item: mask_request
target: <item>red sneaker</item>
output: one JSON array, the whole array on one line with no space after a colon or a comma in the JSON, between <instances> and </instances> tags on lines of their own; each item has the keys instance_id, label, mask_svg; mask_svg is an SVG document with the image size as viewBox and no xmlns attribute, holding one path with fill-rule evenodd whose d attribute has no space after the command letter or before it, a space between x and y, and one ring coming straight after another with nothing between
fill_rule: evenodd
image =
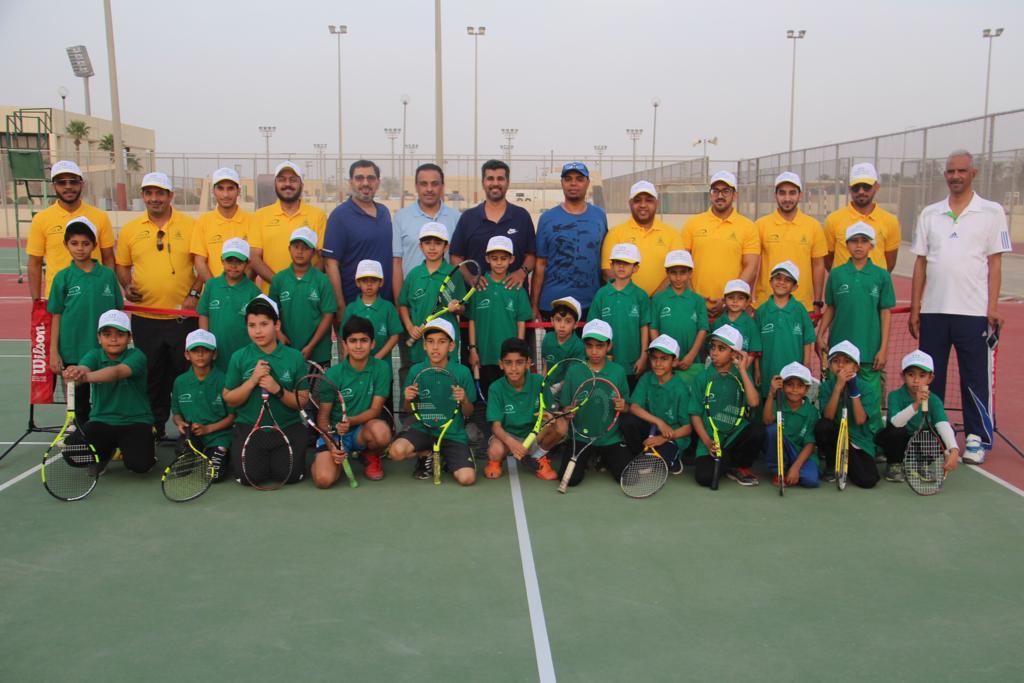
<instances>
[{"instance_id":1,"label":"red sneaker","mask_svg":"<svg viewBox=\"0 0 1024 683\"><path fill-rule=\"evenodd\" d=\"M548 481L552 481L558 478L557 474L551 466L548 456L543 456L537 459L538 468L535 473L538 478Z\"/></svg>"},{"instance_id":2,"label":"red sneaker","mask_svg":"<svg viewBox=\"0 0 1024 683\"><path fill-rule=\"evenodd\" d=\"M502 475L502 465L501 461L488 461L484 472L486 479L499 479Z\"/></svg>"},{"instance_id":3,"label":"red sneaker","mask_svg":"<svg viewBox=\"0 0 1024 683\"><path fill-rule=\"evenodd\" d=\"M366 461L365 474L368 479L376 481L382 480L384 477L384 472L382 466L380 454L368 454L366 457Z\"/></svg>"}]
</instances>

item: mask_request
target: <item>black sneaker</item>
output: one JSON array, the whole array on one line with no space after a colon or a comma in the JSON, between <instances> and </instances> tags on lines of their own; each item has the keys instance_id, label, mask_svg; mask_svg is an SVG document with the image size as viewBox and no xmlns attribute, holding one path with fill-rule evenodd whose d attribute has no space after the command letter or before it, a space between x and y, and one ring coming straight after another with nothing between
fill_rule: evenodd
<instances>
[{"instance_id":1,"label":"black sneaker","mask_svg":"<svg viewBox=\"0 0 1024 683\"><path fill-rule=\"evenodd\" d=\"M758 478L747 468L735 468L727 471L727 477L735 481L742 486L757 486L759 482Z\"/></svg>"},{"instance_id":2,"label":"black sneaker","mask_svg":"<svg viewBox=\"0 0 1024 683\"><path fill-rule=\"evenodd\" d=\"M835 482L837 477L834 470L826 468L821 474L820 477L821 481L828 483Z\"/></svg>"},{"instance_id":3,"label":"black sneaker","mask_svg":"<svg viewBox=\"0 0 1024 683\"><path fill-rule=\"evenodd\" d=\"M213 483L217 483L223 480L226 475L225 460L227 456L227 452L223 453L218 449L211 454L210 457L211 466L213 470Z\"/></svg>"},{"instance_id":4,"label":"black sneaker","mask_svg":"<svg viewBox=\"0 0 1024 683\"><path fill-rule=\"evenodd\" d=\"M416 465L413 473L413 477L418 480L427 480L432 479L433 473L432 458L420 456L417 459Z\"/></svg>"},{"instance_id":5,"label":"black sneaker","mask_svg":"<svg viewBox=\"0 0 1024 683\"><path fill-rule=\"evenodd\" d=\"M681 457L677 457L675 460L669 463L668 470L671 475L679 475L683 474L684 470L684 466Z\"/></svg>"}]
</instances>

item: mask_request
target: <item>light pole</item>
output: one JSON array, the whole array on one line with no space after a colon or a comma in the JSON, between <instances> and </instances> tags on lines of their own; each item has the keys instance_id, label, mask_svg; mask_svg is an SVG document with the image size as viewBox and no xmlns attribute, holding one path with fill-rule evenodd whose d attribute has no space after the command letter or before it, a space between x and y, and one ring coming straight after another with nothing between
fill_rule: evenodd
<instances>
[{"instance_id":1,"label":"light pole","mask_svg":"<svg viewBox=\"0 0 1024 683\"><path fill-rule=\"evenodd\" d=\"M111 5L110 0L104 0L104 9L108 63L109 82L111 101L111 116L114 156L114 185L116 189L116 204L120 210L127 210L127 200L125 184L123 156L121 152L123 148L116 61Z\"/></svg>"},{"instance_id":2,"label":"light pole","mask_svg":"<svg viewBox=\"0 0 1024 683\"><path fill-rule=\"evenodd\" d=\"M338 102L337 106L338 124L338 166L337 177L342 178L341 171L344 165L343 156L342 102L342 78L341 55L341 36L347 34L348 30L347 25L328 25L329 33L337 37L338 82L337 86Z\"/></svg>"},{"instance_id":3,"label":"light pole","mask_svg":"<svg viewBox=\"0 0 1024 683\"><path fill-rule=\"evenodd\" d=\"M442 41L441 18L441 0L435 0L435 9L434 13L435 21L435 132L436 148L435 155L437 165L444 168L443 120L443 98L442 75Z\"/></svg>"},{"instance_id":4,"label":"light pole","mask_svg":"<svg viewBox=\"0 0 1024 683\"><path fill-rule=\"evenodd\" d=\"M796 41L804 38L806 34L806 30L787 30L787 39L791 39L793 43L791 79L791 99L789 129L789 142L788 149L791 153L793 149L794 125L795 88Z\"/></svg>"},{"instance_id":5,"label":"light pole","mask_svg":"<svg viewBox=\"0 0 1024 683\"><path fill-rule=\"evenodd\" d=\"M636 152L637 148L637 142L642 135L643 129L634 128L626 129L628 137L632 140L632 173L636 174L636 160L637 156Z\"/></svg>"},{"instance_id":6,"label":"light pole","mask_svg":"<svg viewBox=\"0 0 1024 683\"><path fill-rule=\"evenodd\" d=\"M419 145L415 143L407 143L405 147L406 154L413 167L415 166L415 155L418 149ZM403 198L404 196L404 188L403 190ZM403 169L403 176L404 174L404 167Z\"/></svg>"},{"instance_id":7,"label":"light pole","mask_svg":"<svg viewBox=\"0 0 1024 683\"><path fill-rule=\"evenodd\" d=\"M518 133L518 128L502 128L501 131L502 135L506 138L506 145L501 146L506 153L506 163L511 167L511 151L513 147L512 141Z\"/></svg>"},{"instance_id":8,"label":"light pole","mask_svg":"<svg viewBox=\"0 0 1024 683\"><path fill-rule=\"evenodd\" d=\"M988 52L984 108L983 131L983 139L982 150L984 154L990 152L990 146L988 140L988 118L992 51L993 40L1001 36L1004 30L1003 28L998 28L994 29L984 29L982 37L989 40Z\"/></svg>"},{"instance_id":9,"label":"light pole","mask_svg":"<svg viewBox=\"0 0 1024 683\"><path fill-rule=\"evenodd\" d=\"M718 140L717 136L710 138L698 138L693 141L692 146L695 147L698 145L703 145L703 149L702 156L707 158L707 144L718 145Z\"/></svg>"},{"instance_id":10,"label":"light pole","mask_svg":"<svg viewBox=\"0 0 1024 683\"><path fill-rule=\"evenodd\" d=\"M75 76L83 79L84 91L85 113L87 116L91 116L91 105L89 85L88 79L94 75L94 71L88 53L87 48L83 45L77 45L66 48L67 53Z\"/></svg>"},{"instance_id":11,"label":"light pole","mask_svg":"<svg viewBox=\"0 0 1024 683\"><path fill-rule=\"evenodd\" d=\"M653 117L652 140L652 153L651 155L652 169L655 165L656 137L657 116L658 108L660 106L661 102L657 96L651 99L651 104L653 108Z\"/></svg>"},{"instance_id":12,"label":"light pole","mask_svg":"<svg viewBox=\"0 0 1024 683\"><path fill-rule=\"evenodd\" d=\"M607 145L600 144L602 145L594 145L594 149L598 156L598 166L603 178L603 156L607 149Z\"/></svg>"},{"instance_id":13,"label":"light pole","mask_svg":"<svg viewBox=\"0 0 1024 683\"><path fill-rule=\"evenodd\" d=\"M473 162L473 173L477 173L478 165L478 77L478 40L480 36L485 35L486 27L480 26L475 29L473 26L467 26L467 35L474 37L474 119ZM478 200L478 186L474 183L473 200L475 205Z\"/></svg>"},{"instance_id":14,"label":"light pole","mask_svg":"<svg viewBox=\"0 0 1024 683\"><path fill-rule=\"evenodd\" d=\"M391 152L391 174L392 178L396 178L395 155L395 141L402 130L401 128L389 128L387 127L383 129L390 142Z\"/></svg>"},{"instance_id":15,"label":"light pole","mask_svg":"<svg viewBox=\"0 0 1024 683\"><path fill-rule=\"evenodd\" d=\"M506 144L500 146L504 153L506 158L506 163L511 167L511 152L514 146L510 144Z\"/></svg>"},{"instance_id":16,"label":"light pole","mask_svg":"<svg viewBox=\"0 0 1024 683\"><path fill-rule=\"evenodd\" d=\"M265 140L266 170L268 174L270 171L270 138L276 130L276 126L258 126L259 133L264 136Z\"/></svg>"},{"instance_id":17,"label":"light pole","mask_svg":"<svg viewBox=\"0 0 1024 683\"><path fill-rule=\"evenodd\" d=\"M57 91L62 101L62 113L61 138L61 142L60 149L62 158L66 158L67 154L67 139L66 141L67 131L66 99L70 91L64 86L60 86Z\"/></svg>"},{"instance_id":18,"label":"light pole","mask_svg":"<svg viewBox=\"0 0 1024 683\"><path fill-rule=\"evenodd\" d=\"M406 160L407 148L406 140L407 128L407 108L411 98L407 95L401 95L401 102L403 107L402 122L402 141L401 166L400 206L405 207Z\"/></svg>"},{"instance_id":19,"label":"light pole","mask_svg":"<svg viewBox=\"0 0 1024 683\"><path fill-rule=\"evenodd\" d=\"M327 193L326 189L325 170L324 166L325 158L326 143L314 143L314 147L316 151L317 159L317 172L321 181L321 196L325 198Z\"/></svg>"}]
</instances>

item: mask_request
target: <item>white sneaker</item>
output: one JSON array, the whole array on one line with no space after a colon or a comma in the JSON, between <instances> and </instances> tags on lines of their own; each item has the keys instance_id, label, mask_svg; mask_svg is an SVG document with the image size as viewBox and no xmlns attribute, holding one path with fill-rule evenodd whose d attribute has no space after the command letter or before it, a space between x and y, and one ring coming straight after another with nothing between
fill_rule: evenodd
<instances>
[{"instance_id":1,"label":"white sneaker","mask_svg":"<svg viewBox=\"0 0 1024 683\"><path fill-rule=\"evenodd\" d=\"M962 461L967 464L978 465L984 463L986 456L986 452L982 446L981 437L971 434L966 437L965 448L962 457Z\"/></svg>"}]
</instances>

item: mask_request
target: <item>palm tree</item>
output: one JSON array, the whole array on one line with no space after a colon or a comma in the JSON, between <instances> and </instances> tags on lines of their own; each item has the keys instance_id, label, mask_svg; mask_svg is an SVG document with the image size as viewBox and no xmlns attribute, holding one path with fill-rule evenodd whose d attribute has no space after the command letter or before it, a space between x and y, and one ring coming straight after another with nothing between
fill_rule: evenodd
<instances>
[{"instance_id":1,"label":"palm tree","mask_svg":"<svg viewBox=\"0 0 1024 683\"><path fill-rule=\"evenodd\" d=\"M132 180L131 173L141 171L142 166L137 157L131 152L127 146L123 146L126 153L125 161L128 172L128 182L131 187ZM108 134L103 136L98 144L98 148L109 153L110 160L113 165L115 159L113 148L113 134Z\"/></svg>"},{"instance_id":2,"label":"palm tree","mask_svg":"<svg viewBox=\"0 0 1024 683\"><path fill-rule=\"evenodd\" d=\"M89 126L83 120L73 120L67 123L65 131L68 136L73 140L76 154L76 163L80 165L80 147L83 140L87 140L90 130Z\"/></svg>"}]
</instances>

